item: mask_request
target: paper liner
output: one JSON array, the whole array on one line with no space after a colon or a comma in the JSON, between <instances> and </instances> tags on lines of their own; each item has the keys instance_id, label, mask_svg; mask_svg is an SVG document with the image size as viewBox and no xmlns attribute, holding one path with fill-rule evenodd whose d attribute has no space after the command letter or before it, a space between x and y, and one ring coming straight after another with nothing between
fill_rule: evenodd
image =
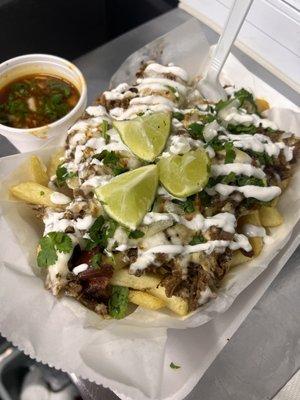
<instances>
[{"instance_id":1,"label":"paper liner","mask_svg":"<svg viewBox=\"0 0 300 400\"><path fill-rule=\"evenodd\" d=\"M178 318L166 312L154 312L138 309L122 321L105 321L70 298L57 299L44 289L40 274L35 265L36 246L43 227L38 224L31 210L25 205L9 199L7 189L9 185L24 179L25 170L22 165L31 153L7 157L0 160L0 252L1 256L0 271L1 286L0 295L0 331L26 354L50 365L111 388L123 399L181 399L188 393L216 355L225 344L223 340L222 324L214 331L217 322L211 321L203 327L199 327L213 318L218 322L226 318L239 302L235 302L232 309L223 314L229 308L240 293L262 273L256 285L266 276L265 289L292 253L293 247L288 246L278 254L287 242L299 218L300 210L300 170L295 174L289 187L278 204L286 223L272 231L273 243L266 245L261 255L251 262L235 268L228 273L216 298L187 318ZM209 48L198 24L193 21L182 26L135 53L123 65L113 78L115 83L132 71L140 62L142 57L154 58L153 49L160 49L160 59L165 63L172 61L181 66L199 65L199 59L207 60ZM238 87L250 88L259 96L266 98L277 107L269 110L269 116L283 129L297 133L300 119L296 106L252 74L231 55L227 61L223 79L234 81ZM186 368L176 374L167 366L170 361L177 362L171 356L185 357ZM35 153L46 161L53 152L53 148L44 148ZM166 328L184 329L188 327L198 327L195 331L176 332L172 330L168 337ZM251 309L239 310L239 323ZM266 268L276 256L276 267L273 271ZM253 305L258 300L259 294L255 291L251 299ZM293 235L293 243L299 243L299 231ZM233 321L230 329L235 330L239 324ZM193 351L192 344L200 346L198 352ZM213 333L205 339L208 329L213 329Z\"/></svg>"}]
</instances>

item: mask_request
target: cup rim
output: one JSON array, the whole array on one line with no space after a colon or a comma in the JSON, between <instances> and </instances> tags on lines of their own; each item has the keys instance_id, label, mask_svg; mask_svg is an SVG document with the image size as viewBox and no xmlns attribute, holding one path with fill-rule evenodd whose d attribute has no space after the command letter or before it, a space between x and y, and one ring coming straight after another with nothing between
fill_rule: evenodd
<instances>
[{"instance_id":1,"label":"cup rim","mask_svg":"<svg viewBox=\"0 0 300 400\"><path fill-rule=\"evenodd\" d=\"M37 53L33 53L15 57L5 61L0 64L0 69L8 64L8 70L10 63L14 62L25 61L23 62L29 61L34 58L40 58L43 62L46 58L48 62L49 60L58 61L74 71L79 78L81 85L81 89L80 96L77 103L74 108L69 111L65 116L49 124L43 125L39 127L31 128L16 128L10 127L0 123L0 129L5 130L12 133L33 133L41 130L54 128L64 123L75 114L76 114L86 100L87 96L87 86L86 81L81 71L76 65L69 61L61 57L49 54ZM35 62L39 60L34 60Z\"/></svg>"}]
</instances>

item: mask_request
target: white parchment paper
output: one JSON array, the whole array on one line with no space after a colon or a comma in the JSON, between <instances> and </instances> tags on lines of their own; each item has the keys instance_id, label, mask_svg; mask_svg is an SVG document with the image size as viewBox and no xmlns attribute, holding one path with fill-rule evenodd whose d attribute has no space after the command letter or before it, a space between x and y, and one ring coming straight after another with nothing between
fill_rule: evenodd
<instances>
[{"instance_id":1,"label":"white parchment paper","mask_svg":"<svg viewBox=\"0 0 300 400\"><path fill-rule=\"evenodd\" d=\"M264 290L280 270L299 242L299 233L295 231L291 240L294 245L286 246L300 215L300 170L296 173L290 186L282 198L279 205L286 222L272 232L273 242L266 247L260 256L251 262L233 269L227 276L217 298L206 305L192 315L183 319L177 318L166 312L153 312L139 309L122 321L104 322L96 315L71 299L65 298L58 300L45 290L35 264L36 245L42 230L28 206L9 200L7 189L10 184L26 179L26 170L22 166L30 153L7 157L0 160L0 279L2 284L0 291L0 331L23 351L36 359L113 389L123 399L182 399L193 387L225 343L223 339L226 319L231 315L231 323L227 325L227 334L235 330L262 293L250 288L248 307L238 309L236 315L231 312L240 302L235 302L232 308L226 312L240 293L260 275L256 282ZM150 44L129 58L113 78L114 83L127 78L143 59L158 57L161 62L173 62L188 69L192 73L200 73L209 55L209 47L197 23L193 21ZM269 111L269 117L276 121L280 128L296 132L300 124L300 115L297 107L248 71L231 55L227 62L222 79L235 82L237 86L251 89L257 95L265 98L276 106ZM183 359L186 367L175 373L167 365L177 359ZM46 161L54 149L45 147L36 153ZM183 329L188 327L199 327L193 330L178 331L173 330L167 335L167 328ZM267 265L276 257L276 268L270 270ZM208 324L200 326L211 320Z\"/></svg>"}]
</instances>

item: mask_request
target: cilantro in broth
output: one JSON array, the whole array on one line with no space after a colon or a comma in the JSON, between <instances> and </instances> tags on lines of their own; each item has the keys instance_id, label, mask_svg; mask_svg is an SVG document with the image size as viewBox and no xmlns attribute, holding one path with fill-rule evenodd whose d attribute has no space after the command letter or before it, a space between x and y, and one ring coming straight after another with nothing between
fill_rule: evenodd
<instances>
[{"instance_id":1,"label":"cilantro in broth","mask_svg":"<svg viewBox=\"0 0 300 400\"><path fill-rule=\"evenodd\" d=\"M53 76L41 74L25 76L9 83L0 90L0 122L8 126L19 128L33 128L43 126L51 123L65 116L77 103L79 99L79 92L72 83Z\"/></svg>"}]
</instances>

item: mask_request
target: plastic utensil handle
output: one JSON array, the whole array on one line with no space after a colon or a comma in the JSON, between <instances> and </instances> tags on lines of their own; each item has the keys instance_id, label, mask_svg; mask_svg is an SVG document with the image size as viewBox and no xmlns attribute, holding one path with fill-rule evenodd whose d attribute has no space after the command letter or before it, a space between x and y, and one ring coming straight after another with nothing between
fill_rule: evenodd
<instances>
[{"instance_id":1,"label":"plastic utensil handle","mask_svg":"<svg viewBox=\"0 0 300 400\"><path fill-rule=\"evenodd\" d=\"M231 9L222 34L218 42L217 47L213 56L210 66L210 77L213 73L217 78L219 75L224 63L226 60L231 48L248 12L253 0L235 0L235 1Z\"/></svg>"}]
</instances>

